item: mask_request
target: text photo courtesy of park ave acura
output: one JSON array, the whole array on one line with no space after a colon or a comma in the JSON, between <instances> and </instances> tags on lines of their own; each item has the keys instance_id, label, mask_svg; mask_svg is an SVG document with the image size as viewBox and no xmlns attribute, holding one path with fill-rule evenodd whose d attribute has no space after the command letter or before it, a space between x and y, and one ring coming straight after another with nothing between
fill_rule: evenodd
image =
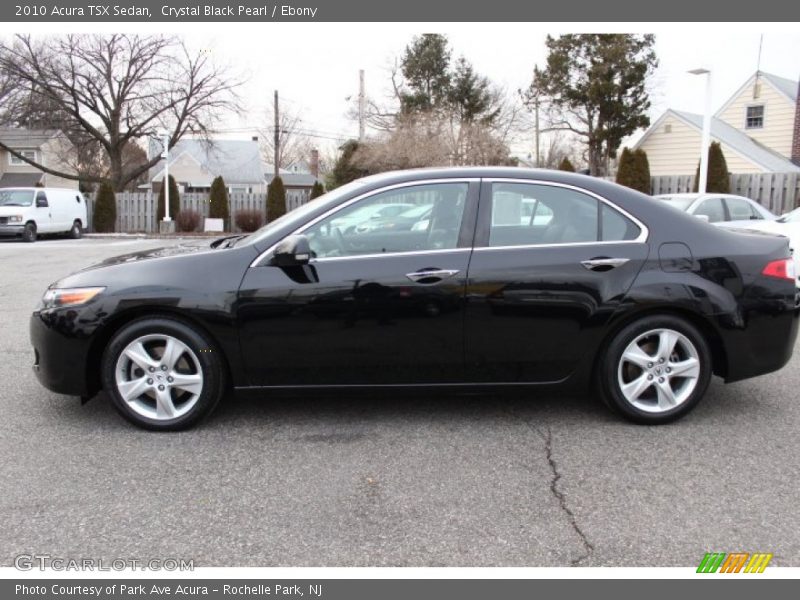
<instances>
[{"instance_id":1,"label":"text photo courtesy of park ave acura","mask_svg":"<svg viewBox=\"0 0 800 600\"><path fill-rule=\"evenodd\" d=\"M499 24L459 17L416 23L411 1L407 21L345 22L322 6L291 4L299 22L281 22L282 4L230 4L120 3L99 14L96 5L42 1L34 14L24 6L0 34L0 415L0 597L33 598L408 598L510 596L608 592L676 596L699 580L752 592L800 576L800 339L800 32L795 23L759 24L673 24L541 22L526 6Z\"/></svg>"}]
</instances>

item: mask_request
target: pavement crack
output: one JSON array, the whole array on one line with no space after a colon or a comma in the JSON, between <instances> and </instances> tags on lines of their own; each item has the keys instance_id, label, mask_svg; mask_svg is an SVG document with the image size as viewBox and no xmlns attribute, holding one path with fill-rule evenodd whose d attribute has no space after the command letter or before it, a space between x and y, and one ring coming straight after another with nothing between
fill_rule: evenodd
<instances>
[{"instance_id":1,"label":"pavement crack","mask_svg":"<svg viewBox=\"0 0 800 600\"><path fill-rule=\"evenodd\" d=\"M565 493L559 487L559 481L563 478L553 454L552 433L549 425L544 433L525 418L521 418L524 423L543 440L546 458L552 475L549 488L551 493L558 503L559 507L566 517L572 529L579 538L585 549L584 553L570 561L571 566L578 566L591 557L595 549L588 537L579 524L575 514L568 504Z\"/></svg>"},{"instance_id":2,"label":"pavement crack","mask_svg":"<svg viewBox=\"0 0 800 600\"><path fill-rule=\"evenodd\" d=\"M565 513L572 528L580 539L585 549L585 552L571 561L571 566L578 566L590 557L594 551L594 547L577 521L576 515L568 505L565 494L558 488L558 482L562 479L562 475L558 469L558 465L553 456L552 441L552 434L549 426L546 431L546 435L539 432L544 441L546 456L552 475L550 483L550 490L552 494L558 502L561 510Z\"/></svg>"}]
</instances>

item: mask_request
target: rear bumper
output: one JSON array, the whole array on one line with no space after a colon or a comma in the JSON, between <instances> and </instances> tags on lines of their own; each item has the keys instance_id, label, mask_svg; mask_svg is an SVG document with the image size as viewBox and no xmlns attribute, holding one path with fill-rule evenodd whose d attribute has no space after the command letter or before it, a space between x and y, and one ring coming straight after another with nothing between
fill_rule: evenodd
<instances>
[{"instance_id":1,"label":"rear bumper","mask_svg":"<svg viewBox=\"0 0 800 600\"><path fill-rule=\"evenodd\" d=\"M800 321L800 307L796 303L794 308L771 314L749 315L745 329L729 330L725 336L725 342L728 366L725 382L733 382L769 373L779 370L789 362L795 347Z\"/></svg>"},{"instance_id":2,"label":"rear bumper","mask_svg":"<svg viewBox=\"0 0 800 600\"><path fill-rule=\"evenodd\" d=\"M77 336L71 326L75 315L74 311L54 311L34 312L30 320L30 338L34 352L34 361L33 370L40 383L49 390L60 394L82 396L90 395L87 383L87 359L89 348L89 339Z\"/></svg>"}]
</instances>

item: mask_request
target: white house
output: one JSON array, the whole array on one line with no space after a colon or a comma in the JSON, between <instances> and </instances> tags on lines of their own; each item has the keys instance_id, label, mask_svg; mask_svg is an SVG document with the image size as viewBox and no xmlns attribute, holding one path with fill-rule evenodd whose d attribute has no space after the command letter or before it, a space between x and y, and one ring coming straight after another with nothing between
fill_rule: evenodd
<instances>
[{"instance_id":1,"label":"white house","mask_svg":"<svg viewBox=\"0 0 800 600\"><path fill-rule=\"evenodd\" d=\"M711 139L720 142L730 173L800 172L800 100L798 96L798 82L764 72L756 72L726 101L713 117L711 123ZM702 115L670 109L657 119L633 147L646 151L652 176L693 174L697 167L700 150L703 119Z\"/></svg>"},{"instance_id":2,"label":"white house","mask_svg":"<svg viewBox=\"0 0 800 600\"><path fill-rule=\"evenodd\" d=\"M222 176L229 192L261 193L266 191L266 182L264 176L264 169L257 138L249 140L217 140L181 139L169 152L169 173L175 180L182 192L208 192L214 179L218 176ZM162 160L150 171L149 180L144 187L159 191L164 178L164 165ZM152 141L149 148L150 156L161 153L161 147L157 141Z\"/></svg>"},{"instance_id":3,"label":"white house","mask_svg":"<svg viewBox=\"0 0 800 600\"><path fill-rule=\"evenodd\" d=\"M74 172L74 167L69 165L77 163L76 148L60 130L52 130L13 128L0 128L0 140L6 146L18 153L46 167L66 173ZM0 187L29 187L37 185L78 189L79 181L59 177L45 173L4 149L0 149Z\"/></svg>"}]
</instances>

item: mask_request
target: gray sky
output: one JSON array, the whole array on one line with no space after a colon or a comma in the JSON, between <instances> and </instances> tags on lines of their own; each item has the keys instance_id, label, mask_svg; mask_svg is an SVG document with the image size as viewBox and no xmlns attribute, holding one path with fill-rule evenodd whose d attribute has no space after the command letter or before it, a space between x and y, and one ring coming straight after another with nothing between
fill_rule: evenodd
<instances>
[{"instance_id":1,"label":"gray sky","mask_svg":"<svg viewBox=\"0 0 800 600\"><path fill-rule=\"evenodd\" d=\"M279 89L284 106L301 113L304 129L317 133L320 147L329 148L337 143L329 137L349 137L357 134L357 124L346 116L349 104L346 98L358 94L358 69L365 68L367 95L378 100L389 97L389 66L414 35L427 31L443 32L449 36L455 57L462 54L494 82L512 91L529 84L534 64L545 64L545 35L577 30L544 24L433 25L425 29L416 24L313 24L299 27L262 26L255 30L245 27L225 26L226 31L215 30L211 41L207 32L185 34L190 44L211 48L215 58L245 71L251 77L242 94L248 109L246 117L226 124L230 137L247 137L253 133L254 125L267 124L271 118L272 90ZM668 107L701 113L704 105L704 78L686 74L687 69L703 66L713 71L713 109L717 108L756 70L760 35L765 30L761 55L761 70L797 80L800 73L800 35L786 26L757 24L745 28L724 24L703 26L676 24L655 26L659 67L653 80L653 119ZM514 146L517 152L529 151L533 145L523 142Z\"/></svg>"}]
</instances>

